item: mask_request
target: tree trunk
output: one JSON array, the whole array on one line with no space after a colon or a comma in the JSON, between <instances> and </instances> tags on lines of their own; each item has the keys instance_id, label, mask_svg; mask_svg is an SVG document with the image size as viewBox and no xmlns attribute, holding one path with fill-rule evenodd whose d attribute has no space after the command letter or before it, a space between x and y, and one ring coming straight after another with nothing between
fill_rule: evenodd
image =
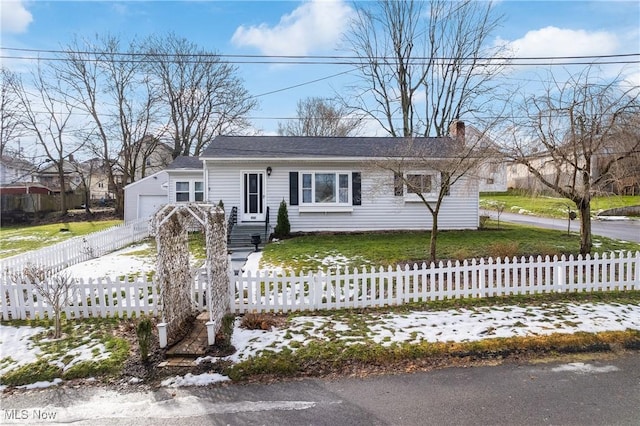
<instances>
[{"instance_id":1,"label":"tree trunk","mask_svg":"<svg viewBox=\"0 0 640 426\"><path fill-rule=\"evenodd\" d=\"M591 220L590 213L590 200L583 199L578 203L576 203L578 209L580 213L581 236L580 245L580 254L585 255L590 253L592 248Z\"/></svg>"},{"instance_id":2,"label":"tree trunk","mask_svg":"<svg viewBox=\"0 0 640 426\"><path fill-rule=\"evenodd\" d=\"M63 166L58 166L58 173L60 189L60 211L61 215L66 215L68 208L67 206L66 189L65 179Z\"/></svg>"},{"instance_id":3,"label":"tree trunk","mask_svg":"<svg viewBox=\"0 0 640 426\"><path fill-rule=\"evenodd\" d=\"M431 214L433 219L431 232L430 243L430 251L429 249L430 257L430 262L436 262L436 249L437 245L438 227L438 213Z\"/></svg>"}]
</instances>

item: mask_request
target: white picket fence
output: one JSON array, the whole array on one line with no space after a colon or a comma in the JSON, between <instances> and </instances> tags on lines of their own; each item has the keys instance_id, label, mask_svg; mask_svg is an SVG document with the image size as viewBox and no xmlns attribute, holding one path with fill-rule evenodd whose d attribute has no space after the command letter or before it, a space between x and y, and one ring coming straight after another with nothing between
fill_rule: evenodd
<instances>
[{"instance_id":1,"label":"white picket fence","mask_svg":"<svg viewBox=\"0 0 640 426\"><path fill-rule=\"evenodd\" d=\"M261 271L254 273L249 271L242 275L230 275L230 310L234 313L257 312L280 312L392 306L408 303L460 298L476 298L562 292L591 292L640 290L640 252L617 254L555 258L484 259L460 262L398 267L326 271L296 274ZM126 316L146 314L157 316L162 309L159 290L153 281L145 278L125 279L107 278L79 280L70 295L72 301L64 310L68 318ZM22 319L47 316L51 317L53 310L31 284L14 282L5 273L0 280L0 319ZM191 297L196 309L206 309L207 276L202 269L195 274Z\"/></svg>"},{"instance_id":2,"label":"white picket fence","mask_svg":"<svg viewBox=\"0 0 640 426\"><path fill-rule=\"evenodd\" d=\"M144 218L83 236L75 237L60 243L6 258L0 259L0 273L22 272L26 266L30 264L41 267L54 273L73 265L104 255L133 243L140 241L150 236L150 218Z\"/></svg>"},{"instance_id":3,"label":"white picket fence","mask_svg":"<svg viewBox=\"0 0 640 426\"><path fill-rule=\"evenodd\" d=\"M460 298L481 298L498 296L561 292L582 292L640 290L640 252L621 254L552 258L484 259L434 265L419 265L391 268L379 268L327 271L302 274L287 273L277 274L261 271L236 276L232 285L230 307L232 312L287 312L291 311L392 306L408 303Z\"/></svg>"},{"instance_id":4,"label":"white picket fence","mask_svg":"<svg viewBox=\"0 0 640 426\"><path fill-rule=\"evenodd\" d=\"M108 277L95 279L76 279L67 295L69 302L63 310L67 318L112 317L130 317L134 315L138 317L144 314L156 316L162 311L161 297L160 290L154 281L143 277L130 277L112 278ZM54 314L53 306L49 305L44 297L37 291L36 286L29 282L15 282L6 275L0 278L0 293L3 297L0 301L0 319L6 320L13 319L52 318ZM201 310L206 308L206 292L207 284L205 270L200 270L195 274L194 281L191 291L191 298L194 302L194 309Z\"/></svg>"}]
</instances>

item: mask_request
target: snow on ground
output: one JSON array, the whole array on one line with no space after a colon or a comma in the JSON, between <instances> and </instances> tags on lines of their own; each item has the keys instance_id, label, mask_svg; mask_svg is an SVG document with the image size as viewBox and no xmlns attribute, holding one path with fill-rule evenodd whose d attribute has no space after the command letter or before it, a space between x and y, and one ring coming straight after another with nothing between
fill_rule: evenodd
<instances>
[{"instance_id":1,"label":"snow on ground","mask_svg":"<svg viewBox=\"0 0 640 426\"><path fill-rule=\"evenodd\" d=\"M41 352L40 348L33 344L32 337L45 331L43 327L17 327L0 325L0 376L13 369L26 364L36 361L38 356Z\"/></svg>"},{"instance_id":2,"label":"snow on ground","mask_svg":"<svg viewBox=\"0 0 640 426\"><path fill-rule=\"evenodd\" d=\"M74 265L64 270L70 277L79 279L136 275L144 275L155 270L156 266L155 261L155 257L143 255L138 256L132 253L145 251L151 248L150 243L142 243L133 245L121 250L84 262Z\"/></svg>"},{"instance_id":3,"label":"snow on ground","mask_svg":"<svg viewBox=\"0 0 640 426\"><path fill-rule=\"evenodd\" d=\"M596 303L554 303L531 307L515 306L479 307L438 311L422 311L382 314L364 314L357 320L364 323L365 332L353 333L345 317L337 314L292 317L286 327L266 331L240 329L240 319L236 320L232 340L237 352L223 359L238 363L267 351L278 352L289 346L292 350L313 341L325 341L340 339L351 344L377 343L388 346L394 343L443 342L462 342L501 337L546 335L554 333L600 332L631 329L640 330L640 304ZM154 258L129 255L133 252L149 249L149 244L139 244L68 269L75 278L146 273L155 269ZM0 325L0 375L20 366L35 361L42 351L29 339L45 329L26 327L11 327ZM163 387L202 386L228 380L224 375L207 374L178 376L163 381ZM69 353L74 358L61 367L66 368L85 359L105 358L109 354L99 342L89 341ZM243 269L245 273L258 270L262 252L250 254ZM60 381L32 385L37 387L57 385ZM221 358L206 357L197 362L213 362ZM52 360L55 364L62 364L62 359Z\"/></svg>"}]
</instances>

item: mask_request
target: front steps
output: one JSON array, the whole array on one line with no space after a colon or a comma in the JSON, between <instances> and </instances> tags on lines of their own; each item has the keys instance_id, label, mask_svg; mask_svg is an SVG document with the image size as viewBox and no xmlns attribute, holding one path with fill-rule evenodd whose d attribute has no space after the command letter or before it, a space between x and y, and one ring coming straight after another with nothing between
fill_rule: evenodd
<instances>
[{"instance_id":1,"label":"front steps","mask_svg":"<svg viewBox=\"0 0 640 426\"><path fill-rule=\"evenodd\" d=\"M231 234L228 239L228 249L232 251L248 250L255 251L255 245L251 242L253 234L260 234L261 242L258 247L263 247L268 241L269 234L265 231L265 227L264 223L250 224L244 224L240 223L233 226Z\"/></svg>"}]
</instances>

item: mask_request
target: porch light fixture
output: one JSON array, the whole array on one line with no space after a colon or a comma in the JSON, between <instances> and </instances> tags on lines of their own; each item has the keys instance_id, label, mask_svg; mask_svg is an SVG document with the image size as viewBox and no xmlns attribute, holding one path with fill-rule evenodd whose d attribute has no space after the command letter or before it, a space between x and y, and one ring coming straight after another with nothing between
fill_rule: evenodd
<instances>
[{"instance_id":1,"label":"porch light fixture","mask_svg":"<svg viewBox=\"0 0 640 426\"><path fill-rule=\"evenodd\" d=\"M266 169L267 176L271 176L272 171L272 167L270 166L269 165Z\"/></svg>"}]
</instances>

